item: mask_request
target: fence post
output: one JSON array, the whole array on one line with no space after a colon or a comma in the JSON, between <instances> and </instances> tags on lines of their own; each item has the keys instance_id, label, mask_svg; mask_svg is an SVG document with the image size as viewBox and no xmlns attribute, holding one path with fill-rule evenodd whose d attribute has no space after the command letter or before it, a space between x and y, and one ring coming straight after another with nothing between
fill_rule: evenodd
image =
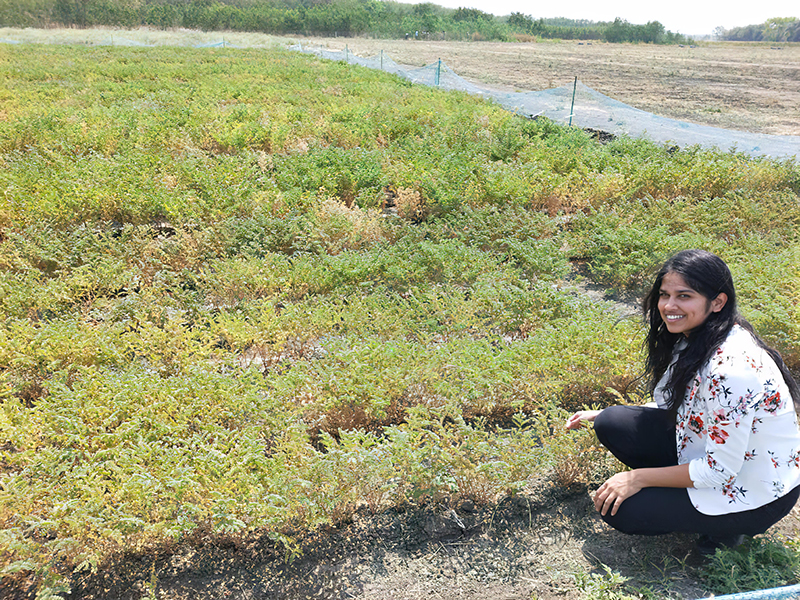
<instances>
[{"instance_id":1,"label":"fence post","mask_svg":"<svg viewBox=\"0 0 800 600\"><path fill-rule=\"evenodd\" d=\"M569 126L573 125L572 124L572 120L574 113L574 107L575 97L577 82L577 76L575 76L574 83L572 99L569 121Z\"/></svg>"},{"instance_id":2,"label":"fence post","mask_svg":"<svg viewBox=\"0 0 800 600\"><path fill-rule=\"evenodd\" d=\"M435 86L439 86L440 82L441 66L441 59L438 59L437 72L436 70Z\"/></svg>"},{"instance_id":3,"label":"fence post","mask_svg":"<svg viewBox=\"0 0 800 600\"><path fill-rule=\"evenodd\" d=\"M383 51L381 48L380 55L380 69L383 70Z\"/></svg>"},{"instance_id":4,"label":"fence post","mask_svg":"<svg viewBox=\"0 0 800 600\"><path fill-rule=\"evenodd\" d=\"M346 44L345 51L345 62L348 63L349 63L349 58L348 54L349 50L348 46Z\"/></svg>"}]
</instances>

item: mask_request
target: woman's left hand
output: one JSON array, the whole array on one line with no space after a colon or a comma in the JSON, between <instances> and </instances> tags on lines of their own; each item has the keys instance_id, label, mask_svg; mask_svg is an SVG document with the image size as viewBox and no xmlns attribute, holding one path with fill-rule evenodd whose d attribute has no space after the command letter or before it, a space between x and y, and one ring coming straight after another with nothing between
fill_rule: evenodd
<instances>
[{"instance_id":1,"label":"woman's left hand","mask_svg":"<svg viewBox=\"0 0 800 600\"><path fill-rule=\"evenodd\" d=\"M597 491L594 496L594 503L597 510L604 516L605 516L610 508L612 516L616 515L617 511L624 500L641 490L643 486L637 482L636 471L629 471L616 474L607 480Z\"/></svg>"}]
</instances>

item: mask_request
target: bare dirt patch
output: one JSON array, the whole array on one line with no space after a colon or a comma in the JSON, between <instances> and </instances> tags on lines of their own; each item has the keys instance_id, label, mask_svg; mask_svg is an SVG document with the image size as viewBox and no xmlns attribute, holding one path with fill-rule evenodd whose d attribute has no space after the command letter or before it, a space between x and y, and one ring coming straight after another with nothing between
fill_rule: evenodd
<instances>
[{"instance_id":1,"label":"bare dirt patch","mask_svg":"<svg viewBox=\"0 0 800 600\"><path fill-rule=\"evenodd\" d=\"M355 38L315 38L302 41L340 51L346 47L359 56L373 56L382 50L398 63L418 67L441 59L456 72L467 79L504 89L520 91L539 90L571 84L575 77L593 89L642 110L699 124L750 132L783 135L800 135L800 44L767 45L738 43L709 43L693 47L549 41L536 43L517 43L378 40Z\"/></svg>"},{"instance_id":2,"label":"bare dirt patch","mask_svg":"<svg viewBox=\"0 0 800 600\"><path fill-rule=\"evenodd\" d=\"M695 550L695 535L677 534L653 537L626 536L607 527L595 512L587 488L579 485L564 491L544 483L525 494L506 498L493 506L477 507L466 501L453 509L445 504L388 511L381 514L357 513L351 522L305 535L302 539L303 556L287 563L283 550L265 535L232 539L209 538L153 553L121 556L95 575L75 578L72 598L137 600L141 598L198 599L282 599L441 600L526 599L551 600L582 597L576 578L585 573L605 574L607 567L625 577L635 589L648 588L657 598L705 598L701 567L705 563ZM795 536L800 528L800 506L774 529L777 534Z\"/></svg>"}]
</instances>

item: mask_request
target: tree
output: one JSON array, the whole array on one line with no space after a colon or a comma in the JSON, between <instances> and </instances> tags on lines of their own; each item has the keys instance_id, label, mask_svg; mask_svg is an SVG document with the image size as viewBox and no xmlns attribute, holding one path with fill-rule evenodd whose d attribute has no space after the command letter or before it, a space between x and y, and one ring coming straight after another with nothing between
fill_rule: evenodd
<instances>
[{"instance_id":1,"label":"tree","mask_svg":"<svg viewBox=\"0 0 800 600\"><path fill-rule=\"evenodd\" d=\"M490 21L494 19L493 15L474 8L463 8L459 7L455 12L452 17L454 21L471 21L488 20Z\"/></svg>"},{"instance_id":2,"label":"tree","mask_svg":"<svg viewBox=\"0 0 800 600\"><path fill-rule=\"evenodd\" d=\"M652 43L656 44L662 42L665 32L665 28L659 21L651 21L644 26L642 32L642 41L648 43Z\"/></svg>"},{"instance_id":3,"label":"tree","mask_svg":"<svg viewBox=\"0 0 800 600\"><path fill-rule=\"evenodd\" d=\"M631 40L631 26L629 22L618 17L617 17L611 25L609 25L605 32L605 40L611 43L618 43Z\"/></svg>"}]
</instances>

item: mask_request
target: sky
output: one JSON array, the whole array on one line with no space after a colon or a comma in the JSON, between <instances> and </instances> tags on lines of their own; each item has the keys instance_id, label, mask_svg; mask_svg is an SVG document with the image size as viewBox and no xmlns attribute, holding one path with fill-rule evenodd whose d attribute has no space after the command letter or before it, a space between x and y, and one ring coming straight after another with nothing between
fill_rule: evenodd
<instances>
[{"instance_id":1,"label":"sky","mask_svg":"<svg viewBox=\"0 0 800 600\"><path fill-rule=\"evenodd\" d=\"M663 0L658 1L636 0L563 0L556 2L532 2L528 0L429 0L433 3L450 8L474 8L500 16L518 12L537 18L563 17L596 21L613 21L617 16L634 24L644 24L650 21L659 21L670 31L687 35L711 35L718 25L726 29L760 23L775 17L800 17L800 2L796 0L758 0L754 1L738 0ZM412 3L418 3L424 0L403 0Z\"/></svg>"}]
</instances>

